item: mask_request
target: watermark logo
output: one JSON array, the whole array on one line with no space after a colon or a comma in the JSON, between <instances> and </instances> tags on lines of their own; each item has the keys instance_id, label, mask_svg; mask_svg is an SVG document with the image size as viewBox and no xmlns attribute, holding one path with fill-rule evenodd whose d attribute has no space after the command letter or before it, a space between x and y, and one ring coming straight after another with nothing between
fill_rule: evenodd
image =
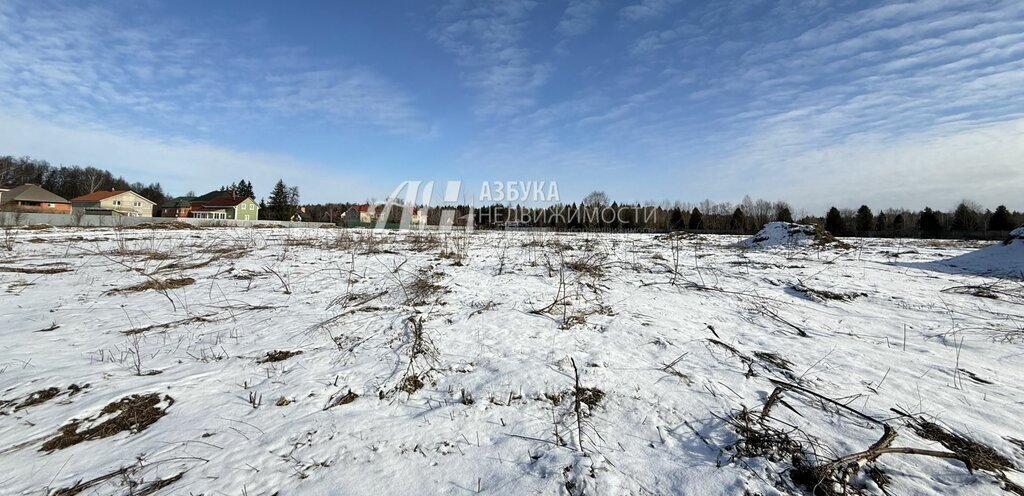
<instances>
[{"instance_id":1,"label":"watermark logo","mask_svg":"<svg viewBox=\"0 0 1024 496\"><path fill-rule=\"evenodd\" d=\"M472 231L477 225L503 228L608 229L634 229L653 225L659 221L659 211L652 207L644 207L637 204L620 206L614 203L609 204L608 197L602 192L593 192L580 203L562 204L557 181L487 181L480 184L479 194L475 197L462 181L446 181L442 191L434 192L441 187L433 181L405 181L397 186L385 202L359 207L370 219L360 216L359 221L372 223L377 230L391 228L447 231L458 230Z\"/></svg>"},{"instance_id":2,"label":"watermark logo","mask_svg":"<svg viewBox=\"0 0 1024 496\"><path fill-rule=\"evenodd\" d=\"M480 202L530 202L554 204L560 202L557 182L533 181L504 181L482 182L479 198Z\"/></svg>"},{"instance_id":3,"label":"watermark logo","mask_svg":"<svg viewBox=\"0 0 1024 496\"><path fill-rule=\"evenodd\" d=\"M394 212L400 212L397 225L401 229L425 229L428 224L428 217L433 209L438 209L439 220L437 230L448 232L457 226L467 231L474 230L472 203L468 203L468 211L459 216L459 201L462 196L462 181L447 181L440 204L434 203L434 181L403 181L389 196L377 217L376 229L384 229L395 220Z\"/></svg>"}]
</instances>

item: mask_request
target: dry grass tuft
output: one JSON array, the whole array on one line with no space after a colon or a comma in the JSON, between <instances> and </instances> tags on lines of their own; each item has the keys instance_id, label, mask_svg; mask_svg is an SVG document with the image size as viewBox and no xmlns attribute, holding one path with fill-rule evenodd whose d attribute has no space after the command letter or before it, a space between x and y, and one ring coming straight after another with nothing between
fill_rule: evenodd
<instances>
[{"instance_id":1,"label":"dry grass tuft","mask_svg":"<svg viewBox=\"0 0 1024 496\"><path fill-rule=\"evenodd\" d=\"M346 394L336 394L331 396L323 410L327 410L334 407L352 403L360 396L349 389Z\"/></svg>"},{"instance_id":2,"label":"dry grass tuft","mask_svg":"<svg viewBox=\"0 0 1024 496\"><path fill-rule=\"evenodd\" d=\"M275 350L269 352L263 357L257 360L257 363L267 363L284 361L294 356L300 355L304 352L300 350L289 351L291 350Z\"/></svg>"},{"instance_id":3,"label":"dry grass tuft","mask_svg":"<svg viewBox=\"0 0 1024 496\"><path fill-rule=\"evenodd\" d=\"M109 290L105 294L110 295L123 294L153 290L163 292L188 286L194 284L195 279L188 277L182 278L173 278L164 280L153 278L143 283L124 288Z\"/></svg>"},{"instance_id":4,"label":"dry grass tuft","mask_svg":"<svg viewBox=\"0 0 1024 496\"><path fill-rule=\"evenodd\" d=\"M74 419L68 424L60 427L56 435L43 443L40 451L52 451L66 448L90 440L106 438L122 432L138 433L162 418L174 401L170 396L161 397L157 392L144 395L132 395L108 404L95 416L82 420ZM102 422L94 423L102 418ZM161 407L166 402L166 406Z\"/></svg>"},{"instance_id":5,"label":"dry grass tuft","mask_svg":"<svg viewBox=\"0 0 1024 496\"><path fill-rule=\"evenodd\" d=\"M69 272L72 270L61 264L57 265L49 266L16 267L0 267L0 272L30 274L56 274Z\"/></svg>"},{"instance_id":6,"label":"dry grass tuft","mask_svg":"<svg viewBox=\"0 0 1024 496\"><path fill-rule=\"evenodd\" d=\"M938 442L955 454L957 458L965 462L970 470L983 470L991 472L996 472L1013 468L1013 463L990 447L949 431L937 424L923 419L916 419L911 422L911 427L917 435L925 439Z\"/></svg>"},{"instance_id":7,"label":"dry grass tuft","mask_svg":"<svg viewBox=\"0 0 1024 496\"><path fill-rule=\"evenodd\" d=\"M15 407L15 411L18 411L30 407L42 404L58 396L61 392L60 388L53 387L48 388L33 392L28 397Z\"/></svg>"},{"instance_id":8,"label":"dry grass tuft","mask_svg":"<svg viewBox=\"0 0 1024 496\"><path fill-rule=\"evenodd\" d=\"M790 287L795 291L803 294L812 299L842 301L851 301L859 297L866 297L867 293L856 293L858 292L844 293L836 292L811 288L803 284L797 284Z\"/></svg>"},{"instance_id":9,"label":"dry grass tuft","mask_svg":"<svg viewBox=\"0 0 1024 496\"><path fill-rule=\"evenodd\" d=\"M159 222L143 223L132 226L126 226L127 229L150 230L203 230L202 227L185 222L179 221L173 221L171 222Z\"/></svg>"}]
</instances>

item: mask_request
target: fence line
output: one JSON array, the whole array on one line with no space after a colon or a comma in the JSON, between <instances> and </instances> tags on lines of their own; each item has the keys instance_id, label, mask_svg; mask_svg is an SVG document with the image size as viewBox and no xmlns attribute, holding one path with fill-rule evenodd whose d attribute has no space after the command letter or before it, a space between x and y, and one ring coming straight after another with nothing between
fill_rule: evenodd
<instances>
[{"instance_id":1,"label":"fence line","mask_svg":"<svg viewBox=\"0 0 1024 496\"><path fill-rule=\"evenodd\" d=\"M0 212L0 224L22 226L44 224L60 227L126 227L152 223L182 222L201 227L245 227L262 226L311 228L328 227L337 227L333 223L310 222L297 222L262 220L254 221L222 219L210 219L159 217L138 217L90 215L60 214L17 212Z\"/></svg>"}]
</instances>

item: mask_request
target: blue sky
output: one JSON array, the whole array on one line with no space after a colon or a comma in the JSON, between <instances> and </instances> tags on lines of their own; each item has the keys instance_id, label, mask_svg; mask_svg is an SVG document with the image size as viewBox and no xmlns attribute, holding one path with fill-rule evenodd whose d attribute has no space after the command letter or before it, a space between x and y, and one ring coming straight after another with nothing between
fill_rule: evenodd
<instances>
[{"instance_id":1,"label":"blue sky","mask_svg":"<svg viewBox=\"0 0 1024 496\"><path fill-rule=\"evenodd\" d=\"M310 2L300 6L278 2L64 2L0 0L0 153L108 168L133 180L159 181L173 193L206 190L246 176L264 195L278 176L300 187L306 202L382 199L404 180L463 180L472 195L482 181L557 181L563 200L573 201L598 188L619 201L739 201L746 195L785 200L810 211L839 206L952 208L962 198L1024 210L1024 2L986 0L893 2L608 0L397 2Z\"/></svg>"}]
</instances>

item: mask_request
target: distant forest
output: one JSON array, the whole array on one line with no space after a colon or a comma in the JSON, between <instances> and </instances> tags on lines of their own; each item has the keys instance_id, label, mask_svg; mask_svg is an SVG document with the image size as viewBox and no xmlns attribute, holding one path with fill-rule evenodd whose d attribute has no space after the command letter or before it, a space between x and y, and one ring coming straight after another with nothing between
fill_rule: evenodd
<instances>
[{"instance_id":1,"label":"distant forest","mask_svg":"<svg viewBox=\"0 0 1024 496\"><path fill-rule=\"evenodd\" d=\"M456 210L456 219L464 219L472 212L476 228L498 228L507 226L540 227L560 230L665 232L682 230L706 233L753 234L770 221L781 221L820 225L838 236L1000 239L1017 226L1024 224L1024 213L1010 210L1000 204L993 211L967 199L948 212L927 208L920 211L901 209L886 209L876 212L866 205L853 209L831 207L822 217L801 212L796 216L788 202L746 198L740 203L718 203L706 200L697 204L678 202L647 203L643 204L608 202L607 196L596 191L580 203L562 204L541 208L495 205L471 208L466 205L445 208ZM348 203L305 205L309 221L340 222ZM428 208L427 224L438 224L442 208ZM398 223L401 215L397 208L389 214L388 223Z\"/></svg>"},{"instance_id":2,"label":"distant forest","mask_svg":"<svg viewBox=\"0 0 1024 496\"><path fill-rule=\"evenodd\" d=\"M820 216L794 210L787 202L745 198L739 203L705 201L698 203L671 202L619 203L612 201L602 192L593 192L579 203L562 204L541 208L494 205L471 208L465 205L454 207L461 225L472 211L474 223L479 228L495 228L510 225L568 230L613 230L661 232L679 230L714 233L751 234L769 222L777 220L821 225L834 234L842 236L913 237L943 238L947 237L997 239L1024 222L1024 213L1010 210L1001 205L992 210L967 199L949 212L930 208L917 211L902 209L886 209L876 212L866 205L853 209L833 207ZM0 185L14 186L32 182L67 199L106 189L131 189L159 205L169 198L159 183L131 182L104 169L75 166L54 166L45 161L24 157L0 156ZM278 181L271 194L269 205L261 200L261 218L286 220L297 210L299 189ZM304 204L304 219L310 221L343 223L345 211L354 203ZM236 185L222 187L253 195L252 184L243 180ZM428 208L427 223L438 224L442 208ZM398 223L401 215L397 208L389 216L388 223Z\"/></svg>"},{"instance_id":3,"label":"distant forest","mask_svg":"<svg viewBox=\"0 0 1024 496\"><path fill-rule=\"evenodd\" d=\"M130 189L160 206L168 197L159 183L146 184L139 182L131 182L119 176L115 177L111 172L93 167L67 166L54 166L45 161L24 157L0 156L0 185L9 186L19 186L26 183L34 183L66 199L70 199L97 191L113 189L121 190Z\"/></svg>"}]
</instances>

